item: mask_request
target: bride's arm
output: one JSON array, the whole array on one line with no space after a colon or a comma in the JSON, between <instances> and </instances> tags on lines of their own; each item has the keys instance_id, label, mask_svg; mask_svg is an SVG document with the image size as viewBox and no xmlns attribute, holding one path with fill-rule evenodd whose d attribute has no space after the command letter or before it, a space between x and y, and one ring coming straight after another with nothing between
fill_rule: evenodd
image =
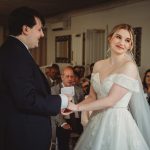
<instances>
[{"instance_id":1,"label":"bride's arm","mask_svg":"<svg viewBox=\"0 0 150 150\"><path fill-rule=\"evenodd\" d=\"M82 111L87 110L85 111L94 110L99 110L106 109L112 107L126 94L129 90L122 86L115 83L114 83L109 92L107 96L99 100L94 101L87 104L79 103L76 109L78 110L76 111ZM134 63L130 62L129 62L127 63L122 67L122 71L123 69L122 73L129 77L134 78L132 79L136 79L137 73L137 69Z\"/></svg>"},{"instance_id":2,"label":"bride's arm","mask_svg":"<svg viewBox=\"0 0 150 150\"><path fill-rule=\"evenodd\" d=\"M126 88L122 87L119 85L114 83L108 95L108 96L105 97L98 100L94 99L91 98L93 97L90 97L88 98L76 105L70 102L69 101L68 109L72 110L73 111L87 111L102 110L112 107L129 91Z\"/></svg>"},{"instance_id":3,"label":"bride's arm","mask_svg":"<svg viewBox=\"0 0 150 150\"><path fill-rule=\"evenodd\" d=\"M116 84L114 84L111 89L108 96L103 98L99 100L97 100L87 103L79 103L75 109L77 109L77 111L83 111L98 110L106 109L112 107L126 94L127 94L128 90Z\"/></svg>"},{"instance_id":4,"label":"bride's arm","mask_svg":"<svg viewBox=\"0 0 150 150\"><path fill-rule=\"evenodd\" d=\"M83 102L78 104L77 106L70 108L71 110L78 111L84 111L95 110L99 110L106 109L112 107L129 91L128 89L118 84L114 83L111 88L107 96L103 98L99 99L101 100L96 100L96 96L95 99L92 101L88 101L88 103ZM136 78L137 74L136 68L134 64L129 62L125 66L124 64L123 71L122 73L129 77L130 77L134 79ZM93 96L92 98L94 98Z\"/></svg>"}]
</instances>

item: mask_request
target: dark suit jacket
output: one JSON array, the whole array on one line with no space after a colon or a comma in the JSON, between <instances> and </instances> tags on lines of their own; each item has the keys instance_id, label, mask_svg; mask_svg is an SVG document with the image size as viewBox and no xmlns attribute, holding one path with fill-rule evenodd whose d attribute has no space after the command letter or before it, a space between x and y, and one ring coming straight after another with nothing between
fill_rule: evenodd
<instances>
[{"instance_id":1,"label":"dark suit jacket","mask_svg":"<svg viewBox=\"0 0 150 150\"><path fill-rule=\"evenodd\" d=\"M9 149L18 150L48 150L50 142L51 134L51 125L49 116L58 114L60 110L61 104L61 100L60 96L52 95L51 96L48 84L46 79L34 61L32 57L25 46L18 40L12 37L8 37L5 43L1 46L0 51L0 150L11 150Z\"/></svg>"}]
</instances>

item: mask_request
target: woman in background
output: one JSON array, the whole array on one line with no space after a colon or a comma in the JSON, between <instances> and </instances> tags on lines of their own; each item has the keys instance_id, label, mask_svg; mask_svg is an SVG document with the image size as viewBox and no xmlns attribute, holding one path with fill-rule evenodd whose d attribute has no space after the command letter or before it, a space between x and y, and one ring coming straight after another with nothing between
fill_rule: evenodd
<instances>
[{"instance_id":1,"label":"woman in background","mask_svg":"<svg viewBox=\"0 0 150 150\"><path fill-rule=\"evenodd\" d=\"M146 70L146 71L144 75L143 82L143 88L146 95L146 99L148 100L149 106L150 104L150 69Z\"/></svg>"}]
</instances>

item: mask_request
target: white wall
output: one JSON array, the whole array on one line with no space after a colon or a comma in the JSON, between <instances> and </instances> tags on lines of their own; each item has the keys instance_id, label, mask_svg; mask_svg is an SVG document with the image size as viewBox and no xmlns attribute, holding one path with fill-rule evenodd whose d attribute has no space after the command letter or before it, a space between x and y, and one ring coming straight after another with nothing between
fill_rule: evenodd
<instances>
[{"instance_id":1,"label":"white wall","mask_svg":"<svg viewBox=\"0 0 150 150\"><path fill-rule=\"evenodd\" d=\"M65 35L69 34L73 35L77 34L81 34L87 30L88 29L105 29L106 33L110 31L114 25L121 23L126 23L130 24L135 27L142 27L142 32L141 53L141 65L140 69L142 72L146 70L144 69L150 68L150 60L149 62L150 56L150 49L149 51L150 43L150 2L149 0L145 0L145 1L138 2L133 4L130 4L107 10L99 11L97 10L90 13L88 12L87 14L83 13L75 15L75 14L71 16L71 28L70 30L55 32L51 31L50 26L50 22L48 25L48 31L49 29L48 38L48 54L47 58L48 60L47 62L49 63L53 61L54 61L55 52L54 37L57 35ZM79 55L80 56L82 56L82 46L81 46L74 44L72 46L72 50L77 52L75 53ZM73 61L76 62L83 62L79 59L81 59L81 57L74 57L77 59ZM71 43L75 43L74 41Z\"/></svg>"}]
</instances>

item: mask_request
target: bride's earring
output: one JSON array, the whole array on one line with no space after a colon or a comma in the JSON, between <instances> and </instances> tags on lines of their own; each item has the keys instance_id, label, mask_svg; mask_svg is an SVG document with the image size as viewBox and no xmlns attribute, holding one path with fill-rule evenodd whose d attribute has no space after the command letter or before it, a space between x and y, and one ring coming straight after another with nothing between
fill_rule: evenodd
<instances>
[{"instance_id":1,"label":"bride's earring","mask_svg":"<svg viewBox=\"0 0 150 150\"><path fill-rule=\"evenodd\" d=\"M106 52L106 58L110 57L111 51L109 47Z\"/></svg>"}]
</instances>

